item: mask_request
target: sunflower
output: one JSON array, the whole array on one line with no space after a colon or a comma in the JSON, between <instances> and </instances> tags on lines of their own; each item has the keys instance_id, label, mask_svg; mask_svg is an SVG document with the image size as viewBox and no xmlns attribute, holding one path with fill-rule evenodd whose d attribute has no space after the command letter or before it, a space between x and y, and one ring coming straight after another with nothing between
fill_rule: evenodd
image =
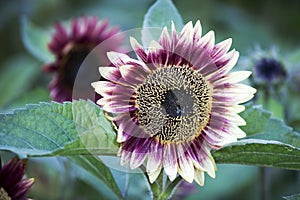
<instances>
[{"instance_id":1,"label":"sunflower","mask_svg":"<svg viewBox=\"0 0 300 200\"><path fill-rule=\"evenodd\" d=\"M26 200L26 194L30 187L33 185L34 179L23 179L23 177L25 173L25 169L27 164L27 160L21 160L17 158L14 158L10 160L0 169L0 199L3 200ZM1 164L0 162L0 166L1 168Z\"/></svg>"},{"instance_id":2,"label":"sunflower","mask_svg":"<svg viewBox=\"0 0 300 200\"><path fill-rule=\"evenodd\" d=\"M75 80L82 64L84 60L98 44L119 33L119 29L117 27L109 28L106 20L100 22L97 17L89 17L85 16L85 17L74 19L69 30L60 23L55 24L55 31L48 45L49 50L55 55L56 59L53 63L46 64L43 69L47 72L55 74L49 86L51 99L52 99L58 102L69 101L73 100L72 96ZM106 43L97 49L97 60L94 69L89 69L89 74L97 73L97 69L100 64L104 65L109 63L105 53L108 51L119 51L121 50L120 46L122 42L122 36L116 37L108 44ZM84 89L81 89L77 98L82 98L86 99L88 95ZM80 80L87 83L85 84L89 86L91 81Z\"/></svg>"},{"instance_id":3,"label":"sunflower","mask_svg":"<svg viewBox=\"0 0 300 200\"><path fill-rule=\"evenodd\" d=\"M132 169L137 168L145 162L148 175L151 183L155 181L163 168L168 177L172 181L177 177L177 173L185 180L190 183L194 180L200 185L204 185L204 172L208 173L211 177L215 177L216 166L210 150L219 148L226 144L245 136L245 134L238 126L245 125L245 121L237 114L245 109L240 103L246 102L252 98L256 90L249 86L238 83L250 76L251 72L243 71L229 73L236 63L240 54L235 50L228 51L231 45L231 38L215 45L213 30L202 37L201 23L197 21L194 27L191 21L186 24L178 36L173 22L171 28L171 34L164 27L158 42L152 41L146 51L134 38L130 39L131 45L136 54L138 59L131 58L123 53L109 52L108 56L113 65L109 67L99 67L100 74L109 81L102 81L91 83L96 92L104 97L96 102L102 106L105 111L114 114L112 119L115 123L118 130L117 142L121 143L119 153L122 165L129 163Z\"/></svg>"}]
</instances>

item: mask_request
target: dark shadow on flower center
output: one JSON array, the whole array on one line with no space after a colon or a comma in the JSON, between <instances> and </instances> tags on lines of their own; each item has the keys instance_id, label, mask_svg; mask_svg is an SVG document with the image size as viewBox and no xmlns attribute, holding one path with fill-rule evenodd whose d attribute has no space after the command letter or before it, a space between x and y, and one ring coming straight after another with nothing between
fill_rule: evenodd
<instances>
[{"instance_id":1,"label":"dark shadow on flower center","mask_svg":"<svg viewBox=\"0 0 300 200\"><path fill-rule=\"evenodd\" d=\"M193 111L194 98L184 90L182 89L180 90L168 90L164 95L164 99L161 104L163 114L175 118L175 117L186 116L190 115Z\"/></svg>"}]
</instances>

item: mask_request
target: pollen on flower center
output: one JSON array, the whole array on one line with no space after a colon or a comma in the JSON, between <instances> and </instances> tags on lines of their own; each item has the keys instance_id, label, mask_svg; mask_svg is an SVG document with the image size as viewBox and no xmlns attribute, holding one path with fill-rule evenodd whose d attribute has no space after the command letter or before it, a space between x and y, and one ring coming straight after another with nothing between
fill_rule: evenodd
<instances>
[{"instance_id":1,"label":"pollen on flower center","mask_svg":"<svg viewBox=\"0 0 300 200\"><path fill-rule=\"evenodd\" d=\"M0 190L0 199L3 200L9 200L12 198L9 197L7 192L1 187Z\"/></svg>"},{"instance_id":2,"label":"pollen on flower center","mask_svg":"<svg viewBox=\"0 0 300 200\"><path fill-rule=\"evenodd\" d=\"M138 123L145 131L147 133L163 142L183 142L190 141L201 134L202 131L208 123L212 105L211 91L209 83L204 79L202 75L198 73L190 67L186 66L172 66L160 68L148 75L144 83L140 84L137 89L137 97L136 102L138 110L137 111Z\"/></svg>"}]
</instances>

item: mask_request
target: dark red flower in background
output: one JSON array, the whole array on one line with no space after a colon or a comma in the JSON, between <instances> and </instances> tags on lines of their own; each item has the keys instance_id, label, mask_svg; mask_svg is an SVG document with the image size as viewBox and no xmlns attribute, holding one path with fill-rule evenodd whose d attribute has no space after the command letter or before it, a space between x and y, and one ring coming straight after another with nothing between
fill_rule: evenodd
<instances>
[{"instance_id":1,"label":"dark red flower in background","mask_svg":"<svg viewBox=\"0 0 300 200\"><path fill-rule=\"evenodd\" d=\"M33 184L34 180L33 178L29 179L23 179L23 177L25 173L25 169L27 165L27 160L21 160L17 158L14 158L10 160L5 164L3 166L0 170L0 199L3 200L27 200L26 194L27 192ZM0 166L1 168L1 163Z\"/></svg>"},{"instance_id":2,"label":"dark red flower in background","mask_svg":"<svg viewBox=\"0 0 300 200\"><path fill-rule=\"evenodd\" d=\"M56 59L53 63L48 64L44 66L44 71L55 74L49 86L51 99L58 102L71 101L74 88L74 84L80 68L84 60L98 44L99 44L120 32L117 27L109 28L107 20L100 22L97 17L86 17L74 19L71 24L70 31L60 23L55 24L55 32L52 37L52 39L48 45L50 51L55 55ZM97 52L97 63L89 73L92 74L98 73L98 65L108 65L109 63L106 54L106 52L111 50L120 51L120 47L122 42L122 37L116 37L108 43L101 45L101 47ZM80 94L76 98L89 98L84 93L86 89L81 89ZM84 84L90 86L90 82ZM88 80L81 80L84 82L89 81Z\"/></svg>"}]
</instances>

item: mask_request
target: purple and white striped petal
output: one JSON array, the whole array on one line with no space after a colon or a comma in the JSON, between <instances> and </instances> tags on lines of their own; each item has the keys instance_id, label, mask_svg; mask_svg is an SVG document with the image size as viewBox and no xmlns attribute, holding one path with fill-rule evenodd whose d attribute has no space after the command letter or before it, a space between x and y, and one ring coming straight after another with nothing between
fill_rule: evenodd
<instances>
[{"instance_id":1,"label":"purple and white striped petal","mask_svg":"<svg viewBox=\"0 0 300 200\"><path fill-rule=\"evenodd\" d=\"M194 178L194 167L191 158L188 156L187 149L185 149L181 144L177 145L178 163L178 172L183 178L185 180L191 184Z\"/></svg>"},{"instance_id":2,"label":"purple and white striped petal","mask_svg":"<svg viewBox=\"0 0 300 200\"><path fill-rule=\"evenodd\" d=\"M131 58L125 54L111 51L112 52L108 52L107 55L109 59L112 63L114 66L119 67L126 64L131 60Z\"/></svg>"},{"instance_id":3,"label":"purple and white striped petal","mask_svg":"<svg viewBox=\"0 0 300 200\"><path fill-rule=\"evenodd\" d=\"M151 138L147 138L145 139L141 139L139 143L136 146L136 147L133 152L131 157L130 164L131 169L134 169L140 166L144 161L147 155L149 150L149 146L150 146L153 139Z\"/></svg>"},{"instance_id":4,"label":"purple and white striped petal","mask_svg":"<svg viewBox=\"0 0 300 200\"><path fill-rule=\"evenodd\" d=\"M162 166L163 154L162 156L163 151L163 147L162 146L159 142L154 140L151 144L150 146L148 158L146 169L147 169L147 173L149 174L150 181L153 182L155 181L161 170Z\"/></svg>"},{"instance_id":5,"label":"purple and white striped petal","mask_svg":"<svg viewBox=\"0 0 300 200\"><path fill-rule=\"evenodd\" d=\"M177 173L177 165L178 167L177 158L177 153L175 145L175 144L170 143L172 144L164 144L163 149L163 164L164 170L167 175L172 182L176 177Z\"/></svg>"}]
</instances>

